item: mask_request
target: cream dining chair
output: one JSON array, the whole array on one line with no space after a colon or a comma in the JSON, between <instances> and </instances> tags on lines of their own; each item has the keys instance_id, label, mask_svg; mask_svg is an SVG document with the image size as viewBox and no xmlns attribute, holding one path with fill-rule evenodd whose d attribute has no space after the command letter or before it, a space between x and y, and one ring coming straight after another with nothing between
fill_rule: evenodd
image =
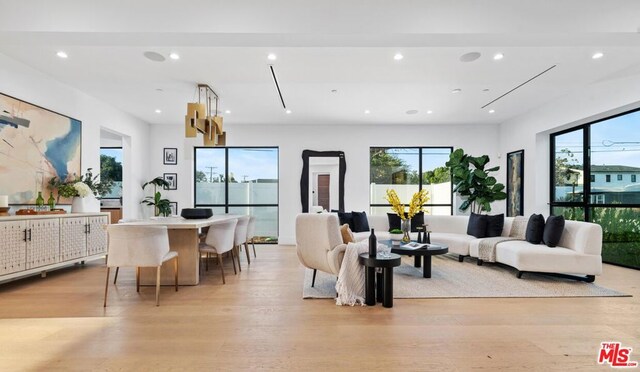
<instances>
[{"instance_id":1,"label":"cream dining chair","mask_svg":"<svg viewBox=\"0 0 640 372\"><path fill-rule=\"evenodd\" d=\"M245 245L248 251L248 246L249 242L252 246L254 255L254 259L256 256L257 258L256 253L254 241L255 233L256 217L254 216L250 216L247 229L247 237Z\"/></svg>"},{"instance_id":2,"label":"cream dining chair","mask_svg":"<svg viewBox=\"0 0 640 372\"><path fill-rule=\"evenodd\" d=\"M167 226L117 225L110 225L107 227L108 239L107 274L105 288L104 307L106 307L108 291L110 267L136 267L136 291L140 291L140 267L156 267L156 306L159 306L160 276L162 263L175 258L174 265L175 288L178 292L178 253L170 250Z\"/></svg>"},{"instance_id":3,"label":"cream dining chair","mask_svg":"<svg viewBox=\"0 0 640 372\"><path fill-rule=\"evenodd\" d=\"M239 270L241 271L240 265L240 261L239 252L242 245L246 245L248 224L250 219L250 217L246 215L238 218L238 221L235 232L234 246L236 247L238 255L237 254ZM250 264L250 255L247 249L246 253L248 264Z\"/></svg>"},{"instance_id":4,"label":"cream dining chair","mask_svg":"<svg viewBox=\"0 0 640 372\"><path fill-rule=\"evenodd\" d=\"M234 249L235 230L238 220L232 219L210 225L204 242L199 244L199 250L201 254L206 252L206 268L208 271L208 259L210 254L214 253L217 257L222 276L223 284L226 284L223 266L222 255L227 252L231 252L234 271L237 275L235 264Z\"/></svg>"}]
</instances>

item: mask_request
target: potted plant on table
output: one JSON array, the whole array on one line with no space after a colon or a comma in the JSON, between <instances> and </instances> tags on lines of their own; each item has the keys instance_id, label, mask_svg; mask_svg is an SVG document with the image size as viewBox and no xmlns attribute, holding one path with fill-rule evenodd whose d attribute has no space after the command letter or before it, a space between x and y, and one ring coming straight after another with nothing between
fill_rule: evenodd
<instances>
[{"instance_id":1,"label":"potted plant on table","mask_svg":"<svg viewBox=\"0 0 640 372\"><path fill-rule=\"evenodd\" d=\"M423 189L413 194L409 207L408 213L405 213L405 205L400 200L395 190L391 189L387 189L386 194L386 200L392 205L391 209L398 215L401 220L401 230L403 235L401 240L404 244L410 242L410 237L409 233L411 228L411 220L415 215L423 210L423 205L428 202L429 199L427 190Z\"/></svg>"},{"instance_id":2,"label":"potted plant on table","mask_svg":"<svg viewBox=\"0 0 640 372\"><path fill-rule=\"evenodd\" d=\"M98 181L99 174L94 176L92 173L92 168L88 168L85 174L78 177L74 174L71 180L62 180L56 177L51 178L48 183L48 188L53 191L57 190L57 204L62 196L62 198L72 199L72 205L71 210L73 213L96 212L100 212L100 203L96 196L101 196L109 193L113 185L113 181Z\"/></svg>"},{"instance_id":3,"label":"potted plant on table","mask_svg":"<svg viewBox=\"0 0 640 372\"><path fill-rule=\"evenodd\" d=\"M403 237L403 231L400 229L396 228L389 230L389 236L392 241L401 241Z\"/></svg>"},{"instance_id":4,"label":"potted plant on table","mask_svg":"<svg viewBox=\"0 0 640 372\"><path fill-rule=\"evenodd\" d=\"M170 186L168 182L161 177L156 177L150 181L143 184L142 188L144 191L147 186L152 185L154 189L153 196L148 196L143 199L140 203L150 206L154 206L154 214L156 217L160 215L166 217L171 214L170 200L162 198L161 192L156 190L159 187L166 188Z\"/></svg>"}]
</instances>

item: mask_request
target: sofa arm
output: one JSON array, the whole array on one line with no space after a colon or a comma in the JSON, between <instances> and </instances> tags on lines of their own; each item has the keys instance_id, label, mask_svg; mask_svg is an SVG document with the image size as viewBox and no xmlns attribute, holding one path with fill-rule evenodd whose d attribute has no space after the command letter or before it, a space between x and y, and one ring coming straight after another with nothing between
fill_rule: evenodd
<instances>
[{"instance_id":1,"label":"sofa arm","mask_svg":"<svg viewBox=\"0 0 640 372\"><path fill-rule=\"evenodd\" d=\"M333 273L337 276L340 270L341 264L343 260L347 245L348 244L339 244L331 249L327 254L327 259L329 267L331 268Z\"/></svg>"}]
</instances>

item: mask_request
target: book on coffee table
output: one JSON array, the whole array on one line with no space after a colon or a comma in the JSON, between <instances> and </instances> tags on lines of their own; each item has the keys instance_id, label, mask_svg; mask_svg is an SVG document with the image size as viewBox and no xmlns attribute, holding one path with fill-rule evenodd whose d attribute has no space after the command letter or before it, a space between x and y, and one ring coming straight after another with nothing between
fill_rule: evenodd
<instances>
[{"instance_id":1,"label":"book on coffee table","mask_svg":"<svg viewBox=\"0 0 640 372\"><path fill-rule=\"evenodd\" d=\"M439 248L441 247L433 244L423 243L411 242L404 244L400 245L401 248L414 250L422 248L430 249L431 248Z\"/></svg>"}]
</instances>

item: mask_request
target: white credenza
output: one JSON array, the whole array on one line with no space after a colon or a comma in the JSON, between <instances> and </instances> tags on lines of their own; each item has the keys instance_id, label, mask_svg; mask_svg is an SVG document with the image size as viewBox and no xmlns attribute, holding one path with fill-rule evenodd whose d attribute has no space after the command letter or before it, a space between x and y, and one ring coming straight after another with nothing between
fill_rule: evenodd
<instances>
[{"instance_id":1,"label":"white credenza","mask_svg":"<svg viewBox=\"0 0 640 372\"><path fill-rule=\"evenodd\" d=\"M83 213L79 214L29 216L16 216L0 217L0 282L36 274L43 274L57 268L106 256L107 248L107 239L105 225L109 224L109 213Z\"/></svg>"}]
</instances>

